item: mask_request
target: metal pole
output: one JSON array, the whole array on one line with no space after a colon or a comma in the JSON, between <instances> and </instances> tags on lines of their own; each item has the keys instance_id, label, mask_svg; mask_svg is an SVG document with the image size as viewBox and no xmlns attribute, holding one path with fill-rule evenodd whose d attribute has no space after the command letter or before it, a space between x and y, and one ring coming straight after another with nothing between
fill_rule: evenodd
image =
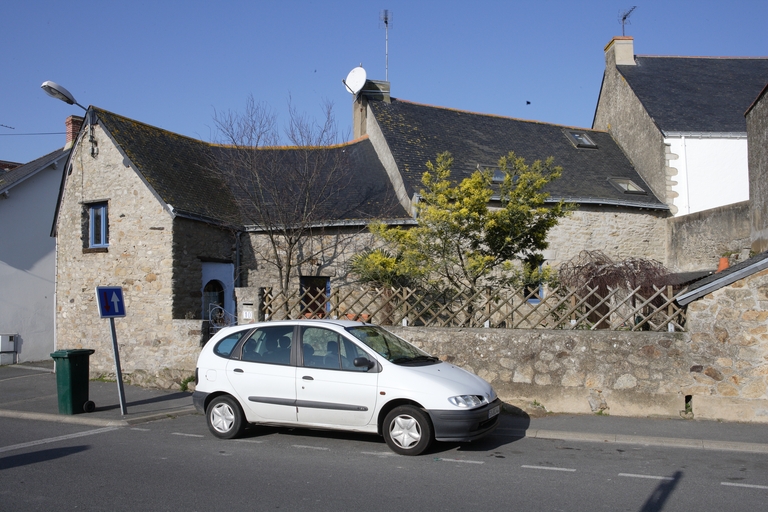
<instances>
[{"instance_id":1,"label":"metal pole","mask_svg":"<svg viewBox=\"0 0 768 512\"><path fill-rule=\"evenodd\" d=\"M116 376L118 387L119 401L122 415L127 415L127 410L120 362L114 318L110 317L110 322L112 341L116 370Z\"/></svg>"}]
</instances>

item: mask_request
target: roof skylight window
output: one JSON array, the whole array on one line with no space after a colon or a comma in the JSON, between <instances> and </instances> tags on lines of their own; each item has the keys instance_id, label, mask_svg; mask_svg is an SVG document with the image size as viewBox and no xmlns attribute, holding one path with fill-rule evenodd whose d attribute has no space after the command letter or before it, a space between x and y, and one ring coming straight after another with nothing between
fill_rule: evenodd
<instances>
[{"instance_id":1,"label":"roof skylight window","mask_svg":"<svg viewBox=\"0 0 768 512\"><path fill-rule=\"evenodd\" d=\"M648 192L629 179L623 178L609 178L609 182L615 187L625 194L640 194L644 195Z\"/></svg>"},{"instance_id":2,"label":"roof skylight window","mask_svg":"<svg viewBox=\"0 0 768 512\"><path fill-rule=\"evenodd\" d=\"M578 148L584 148L597 149L597 144L588 136L586 132L573 130L567 130L565 133L571 142Z\"/></svg>"}]
</instances>

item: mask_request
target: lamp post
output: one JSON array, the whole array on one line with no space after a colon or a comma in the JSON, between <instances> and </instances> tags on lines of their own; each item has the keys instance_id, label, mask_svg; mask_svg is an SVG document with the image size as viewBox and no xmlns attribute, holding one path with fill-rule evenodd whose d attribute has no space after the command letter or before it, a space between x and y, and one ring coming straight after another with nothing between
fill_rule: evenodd
<instances>
[{"instance_id":1,"label":"lamp post","mask_svg":"<svg viewBox=\"0 0 768 512\"><path fill-rule=\"evenodd\" d=\"M52 81L45 81L40 87L50 96L65 102L66 103L72 105L76 105L86 111L88 110L78 103L76 101L73 95L64 87Z\"/></svg>"}]
</instances>

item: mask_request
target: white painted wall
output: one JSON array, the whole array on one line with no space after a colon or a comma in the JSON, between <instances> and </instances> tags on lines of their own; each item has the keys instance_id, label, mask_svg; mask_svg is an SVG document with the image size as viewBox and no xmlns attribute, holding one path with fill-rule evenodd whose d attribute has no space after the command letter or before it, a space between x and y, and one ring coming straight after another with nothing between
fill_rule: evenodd
<instances>
[{"instance_id":1,"label":"white painted wall","mask_svg":"<svg viewBox=\"0 0 768 512\"><path fill-rule=\"evenodd\" d=\"M677 182L671 189L679 195L673 200L678 209L676 216L684 215L747 200L749 199L749 184L746 135L737 137L710 137L691 135L682 135L666 138L665 143L670 145L670 151L679 157L675 160L671 160L669 165L677 169L678 173L671 179Z\"/></svg>"},{"instance_id":2,"label":"white painted wall","mask_svg":"<svg viewBox=\"0 0 768 512\"><path fill-rule=\"evenodd\" d=\"M57 169L47 168L11 189L7 198L0 198L0 332L20 335L16 340L17 362L34 361L50 359L50 354L54 349L54 316L55 240L50 235L64 160Z\"/></svg>"}]
</instances>

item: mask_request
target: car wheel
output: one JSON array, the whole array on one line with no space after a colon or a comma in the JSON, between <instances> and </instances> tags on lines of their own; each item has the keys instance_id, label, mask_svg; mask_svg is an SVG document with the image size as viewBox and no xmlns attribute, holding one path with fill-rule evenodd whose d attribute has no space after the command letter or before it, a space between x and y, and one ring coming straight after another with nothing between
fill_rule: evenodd
<instances>
[{"instance_id":1,"label":"car wheel","mask_svg":"<svg viewBox=\"0 0 768 512\"><path fill-rule=\"evenodd\" d=\"M242 432L246 423L241 408L235 399L226 395L222 395L213 399L209 404L206 412L207 422L209 429L214 436L223 439L232 439L238 437Z\"/></svg>"},{"instance_id":2,"label":"car wheel","mask_svg":"<svg viewBox=\"0 0 768 512\"><path fill-rule=\"evenodd\" d=\"M431 444L433 435L431 422L424 411L413 406L408 405L396 407L385 416L383 432L385 440L390 449L396 453L404 455L418 455L424 452Z\"/></svg>"}]
</instances>

